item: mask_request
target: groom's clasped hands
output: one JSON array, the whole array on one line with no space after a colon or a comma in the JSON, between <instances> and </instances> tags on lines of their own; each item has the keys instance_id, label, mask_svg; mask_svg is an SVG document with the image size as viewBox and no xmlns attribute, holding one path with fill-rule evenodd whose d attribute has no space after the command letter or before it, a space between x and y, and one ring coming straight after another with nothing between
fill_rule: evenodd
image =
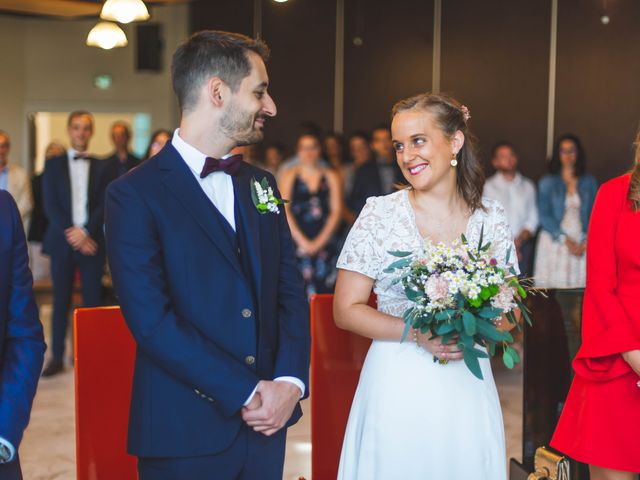
<instances>
[{"instance_id":1,"label":"groom's clasped hands","mask_svg":"<svg viewBox=\"0 0 640 480\"><path fill-rule=\"evenodd\" d=\"M257 432L262 433L267 436L271 436L282 428L287 422L291 416L296 405L300 399L301 392L297 386L289 382L269 381L263 380L258 383L255 394L249 404L242 408L241 413L244 421Z\"/></svg>"}]
</instances>

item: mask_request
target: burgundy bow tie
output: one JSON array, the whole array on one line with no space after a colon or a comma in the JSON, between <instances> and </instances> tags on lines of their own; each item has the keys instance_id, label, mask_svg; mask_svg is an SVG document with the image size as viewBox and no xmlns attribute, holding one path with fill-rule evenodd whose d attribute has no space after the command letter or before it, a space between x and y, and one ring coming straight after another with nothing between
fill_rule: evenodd
<instances>
[{"instance_id":1,"label":"burgundy bow tie","mask_svg":"<svg viewBox=\"0 0 640 480\"><path fill-rule=\"evenodd\" d=\"M236 154L224 159L217 159L210 157L206 157L205 164L200 175L200 178L204 178L211 173L219 171L223 171L230 175L235 175L240 167L243 156L240 154Z\"/></svg>"},{"instance_id":2,"label":"burgundy bow tie","mask_svg":"<svg viewBox=\"0 0 640 480\"><path fill-rule=\"evenodd\" d=\"M78 160L80 159L85 160L89 159L89 155L86 153L76 153L73 158L74 160Z\"/></svg>"}]
</instances>

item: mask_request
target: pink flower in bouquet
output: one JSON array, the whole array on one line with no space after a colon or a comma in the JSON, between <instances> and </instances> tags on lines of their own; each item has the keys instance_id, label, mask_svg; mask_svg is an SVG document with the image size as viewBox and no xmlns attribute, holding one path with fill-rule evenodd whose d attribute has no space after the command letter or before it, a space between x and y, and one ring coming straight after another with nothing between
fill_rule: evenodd
<instances>
[{"instance_id":1,"label":"pink flower in bouquet","mask_svg":"<svg viewBox=\"0 0 640 480\"><path fill-rule=\"evenodd\" d=\"M495 258L491 258L490 263L491 266L496 266L497 264L497 260Z\"/></svg>"},{"instance_id":2,"label":"pink flower in bouquet","mask_svg":"<svg viewBox=\"0 0 640 480\"><path fill-rule=\"evenodd\" d=\"M498 308L506 312L511 311L515 307L514 296L513 291L509 285L504 284L500 286L499 292L491 299L491 303L493 307Z\"/></svg>"},{"instance_id":3,"label":"pink flower in bouquet","mask_svg":"<svg viewBox=\"0 0 640 480\"><path fill-rule=\"evenodd\" d=\"M449 290L449 282L445 279L437 275L431 275L425 284L425 292L428 296L431 301L436 302L444 300L447 298Z\"/></svg>"}]
</instances>

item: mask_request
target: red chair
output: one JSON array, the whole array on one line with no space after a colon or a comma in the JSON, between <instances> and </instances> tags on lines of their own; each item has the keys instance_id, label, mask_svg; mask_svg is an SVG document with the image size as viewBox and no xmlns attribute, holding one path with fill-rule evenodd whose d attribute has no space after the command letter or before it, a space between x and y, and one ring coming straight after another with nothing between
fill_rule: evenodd
<instances>
[{"instance_id":1,"label":"red chair","mask_svg":"<svg viewBox=\"0 0 640 480\"><path fill-rule=\"evenodd\" d=\"M75 309L74 317L76 428L77 480L137 480L137 458L126 453L128 420L135 351L135 344L118 307Z\"/></svg>"},{"instance_id":2,"label":"red chair","mask_svg":"<svg viewBox=\"0 0 640 480\"><path fill-rule=\"evenodd\" d=\"M312 336L310 390L311 412L312 454L312 480L334 480L337 474L343 438L352 401L357 385L361 368L370 345L371 340L336 327L333 317L333 294L322 294L311 297L311 328ZM375 299L372 295L370 305L375 306Z\"/></svg>"}]
</instances>

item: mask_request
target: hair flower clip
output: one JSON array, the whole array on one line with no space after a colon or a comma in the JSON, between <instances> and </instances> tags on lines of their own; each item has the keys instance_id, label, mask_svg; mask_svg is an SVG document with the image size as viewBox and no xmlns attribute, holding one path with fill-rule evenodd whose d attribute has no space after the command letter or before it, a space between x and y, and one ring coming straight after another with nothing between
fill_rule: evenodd
<instances>
[{"instance_id":1,"label":"hair flower clip","mask_svg":"<svg viewBox=\"0 0 640 480\"><path fill-rule=\"evenodd\" d=\"M461 110L463 117L464 122L465 120L465 124L471 117L470 112L467 106L463 105L460 108L460 112Z\"/></svg>"}]
</instances>

